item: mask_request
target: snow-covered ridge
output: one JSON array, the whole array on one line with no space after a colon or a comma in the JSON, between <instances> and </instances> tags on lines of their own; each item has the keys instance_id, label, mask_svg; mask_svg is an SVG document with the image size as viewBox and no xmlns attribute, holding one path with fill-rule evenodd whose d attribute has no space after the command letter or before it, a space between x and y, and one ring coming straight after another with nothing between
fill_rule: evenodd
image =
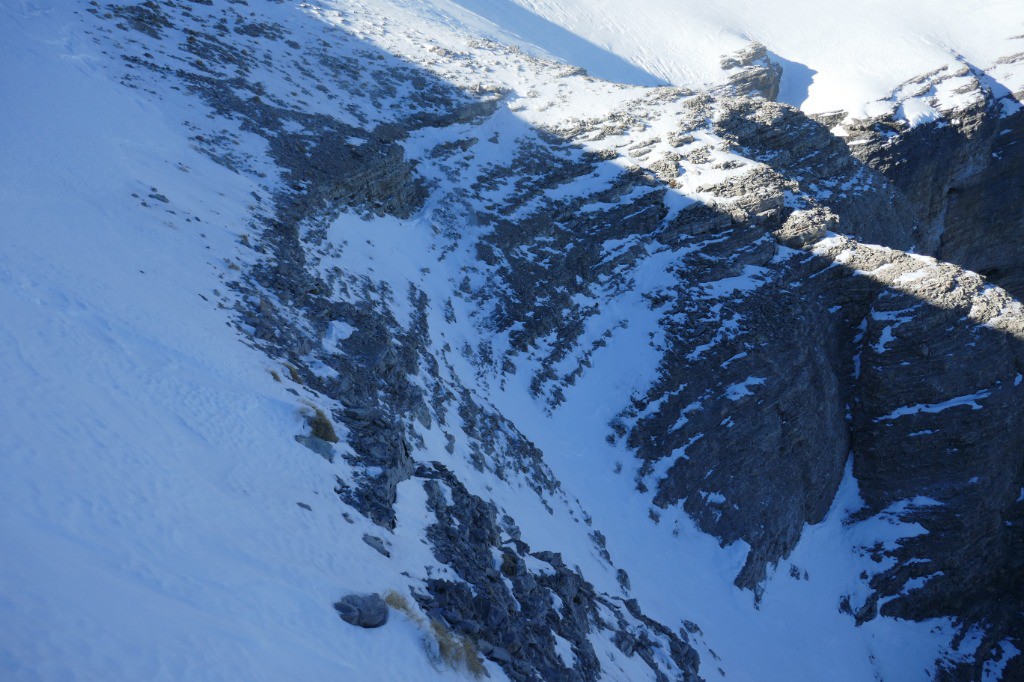
<instances>
[{"instance_id":1,"label":"snow-covered ridge","mask_svg":"<svg viewBox=\"0 0 1024 682\"><path fill-rule=\"evenodd\" d=\"M1024 51L1019 37L1024 33L1024 6L1011 0L981 3L968 8L954 0L917 0L901 3L782 0L772 1L738 0L710 3L697 0L648 0L628 4L611 0L448 0L434 3L391 0L390 4L405 7L428 7L475 28L538 48L569 63L586 68L595 77L646 85L665 83L692 88L704 88L725 82L720 58L755 40L763 43L784 68L780 100L811 113L844 110L856 118L871 114L866 105L884 97L907 79L945 67L956 68L966 62L980 69L991 69L1002 58ZM1008 74L1005 67L992 69L992 75L1012 92L1019 91L1020 67Z\"/></svg>"}]
</instances>

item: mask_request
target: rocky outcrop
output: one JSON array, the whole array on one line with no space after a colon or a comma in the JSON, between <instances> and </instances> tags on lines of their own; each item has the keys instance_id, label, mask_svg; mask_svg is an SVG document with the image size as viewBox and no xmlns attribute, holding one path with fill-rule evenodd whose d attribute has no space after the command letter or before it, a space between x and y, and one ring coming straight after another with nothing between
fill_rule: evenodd
<instances>
[{"instance_id":1,"label":"rocky outcrop","mask_svg":"<svg viewBox=\"0 0 1024 682\"><path fill-rule=\"evenodd\" d=\"M1024 367L1024 321L1020 304L1003 291L987 285L981 277L950 265L904 256L873 256L858 268L876 272L873 278L885 285L865 319L853 420L854 471L871 512L907 505L905 518L927 531L880 553L897 560L872 578L882 615L919 619L955 614L968 623L984 623L988 628L979 646L979 660L999 653L999 642L1022 632L1020 585L1016 579L1024 563L1020 518L1024 444L1019 427L1024 389L1021 372ZM957 679L974 679L980 675L981 662L957 673Z\"/></svg>"},{"instance_id":2,"label":"rocky outcrop","mask_svg":"<svg viewBox=\"0 0 1024 682\"><path fill-rule=\"evenodd\" d=\"M874 118L843 123L852 154L881 173L903 194L922 226L921 250L979 273L1017 296L1024 295L1024 239L1024 192L1020 179L1024 174L1024 112L1019 104L1024 93L1009 93L990 76L967 64L958 70L944 69L906 83L895 92L892 113ZM1024 54L1004 59L1006 66L1024 61ZM908 111L925 111L916 120Z\"/></svg>"},{"instance_id":3,"label":"rocky outcrop","mask_svg":"<svg viewBox=\"0 0 1024 682\"><path fill-rule=\"evenodd\" d=\"M741 102L739 111L729 103L718 126L745 151L771 165L776 174L758 171L713 189L728 202L731 227L719 260L738 259L730 270L696 275L707 282L760 267L750 281L753 293L730 292L701 303L683 276L664 318L692 321L665 326L669 345L659 382L622 417L633 424L627 440L644 461L642 487L652 475L658 505L680 503L707 530L728 543L742 538L752 546L737 582L756 589L766 567L788 553L804 525L822 518L821 491L835 489L847 452L852 450L855 473L871 515L904 504L907 518L929 532L877 553L891 565L870 580L876 594L860 617L868 617L880 603L882 614L923 619L948 614L990 627L982 648L997 653L1003 637L1020 637L1018 590L1004 581L1021 563L1019 527L1022 449L1016 434L1021 417L1022 309L1009 295L957 266L824 235L838 230L856 233L865 219L877 221L867 229L883 241L919 241L919 223L905 199L872 170L847 156L818 125L776 105ZM753 244L764 231L790 247L809 249L809 255L740 261L738 244ZM820 192L825 183L844 192ZM995 562L977 561L980 556L999 557Z\"/></svg>"},{"instance_id":4,"label":"rocky outcrop","mask_svg":"<svg viewBox=\"0 0 1024 682\"><path fill-rule=\"evenodd\" d=\"M425 594L414 595L425 612L460 634L472 638L486 657L501 665L511 680L598 680L603 672L590 637L603 632L625 656L642 658L657 680L698 680L696 654L682 628L676 633L642 614L637 603L599 593L579 572L568 567L558 552L531 550L513 519L505 515L500 521L493 505L468 492L464 485L437 461L419 468L416 475L426 480L429 507L436 519L428 528L428 537L438 558L456 571L461 580L428 579ZM571 661L558 652L558 638L569 643L572 651Z\"/></svg>"},{"instance_id":5,"label":"rocky outcrop","mask_svg":"<svg viewBox=\"0 0 1024 682\"><path fill-rule=\"evenodd\" d=\"M721 68L728 73L728 89L738 96L759 97L774 101L778 96L782 75L782 65L771 59L764 44L754 41L747 47L723 58L720 63Z\"/></svg>"},{"instance_id":6,"label":"rocky outcrop","mask_svg":"<svg viewBox=\"0 0 1024 682\"><path fill-rule=\"evenodd\" d=\"M906 198L880 173L851 154L849 148L824 125L785 105L741 99L723 101L714 129L726 139L735 144L742 153L762 163L779 175L776 192L794 191L812 201L815 206L827 208L836 218L826 220L827 229L855 237L867 243L881 244L903 250L918 249L923 240L917 218ZM743 192L750 194L752 189L748 181ZM763 180L753 185L767 184Z\"/></svg>"},{"instance_id":7,"label":"rocky outcrop","mask_svg":"<svg viewBox=\"0 0 1024 682\"><path fill-rule=\"evenodd\" d=\"M876 549L880 568L869 604L856 604L860 618L869 618L880 603L883 614L919 618L953 614L968 628L985 622L989 651L1006 637L1020 637L1011 587L986 598L973 587L975 580L997 580L979 573L974 548L983 547L999 558L994 575L1005 575L1020 559L1015 527L998 522L1018 515L1021 461L1019 444L998 434L1019 422L1020 383L1011 368L1019 364L1019 309L1008 296L954 265L926 261L903 251L924 248L929 233L911 200L880 172L857 158L824 126L783 105L745 99L701 103L698 97L683 106L708 116L726 148L760 162L704 189L712 198L671 218L662 204L664 168L625 173L609 194L630 197L597 214L578 210L590 203L610 203L600 194L561 204L550 202L500 226L483 240L482 262L495 266L493 287L474 294L482 299L501 291L497 329L515 329L511 357L543 351L561 368L574 355L588 371L581 332L600 312L579 305L580 300L631 281L644 256L672 251L674 283L644 294L658 314L663 357L658 378L645 395L635 396L613 429L642 459L636 484L663 507L679 504L706 530L727 543L744 540L751 548L737 583L758 591L767 569L791 551L804 526L824 517L850 452L871 516L898 507L906 520L934 531L894 547ZM680 130L674 159L721 168L725 164L685 149L696 128ZM573 379L543 372L532 384L558 406L558 384ZM899 248L877 248L830 236L837 232ZM933 599L920 584L925 567L937 580ZM546 177L554 186L592 170L585 166L575 174ZM596 247L598 242L623 244L609 254ZM978 616L982 612L1007 614L997 623ZM986 484L997 470L1014 473ZM970 396L991 400L974 409ZM916 505L924 497L939 504Z\"/></svg>"}]
</instances>

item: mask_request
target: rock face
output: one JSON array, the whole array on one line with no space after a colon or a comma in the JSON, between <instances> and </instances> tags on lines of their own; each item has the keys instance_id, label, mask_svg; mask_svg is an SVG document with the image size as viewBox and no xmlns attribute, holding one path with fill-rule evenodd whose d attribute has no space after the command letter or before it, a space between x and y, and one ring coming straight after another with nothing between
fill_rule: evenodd
<instances>
[{"instance_id":1,"label":"rock face","mask_svg":"<svg viewBox=\"0 0 1024 682\"><path fill-rule=\"evenodd\" d=\"M892 250L827 239L811 246L811 256L780 273L777 290L764 285L745 302L732 304L741 321L729 347L709 359L721 384L725 398L754 403L747 414L736 409L713 409L699 390L711 381L693 382L702 369L674 360L662 368L669 379L647 399L662 400L656 412L639 420L630 437L642 458L669 451L681 453L659 486L656 502L683 500L688 511L725 542L742 537L753 545L739 583L757 584L763 566L786 554L802 523L816 521L825 511L809 503L834 480L849 448L869 516L914 499L905 516L928 531L881 554L897 560L870 580L876 592L859 617L870 617L879 602L882 614L919 619L955 612L967 621L985 620L992 626L980 649L998 653L997 643L1009 633L1021 633L1019 587L1006 583L1021 567L1020 499L1022 454L1019 431L1024 351L1020 303L977 276L956 266ZM750 153L775 159L771 164L806 188L818 183L851 187L841 176L863 178L858 191L813 198L825 206L794 211L771 233L788 245L806 248L827 229L866 233L883 243L928 242L913 200L850 159L834 164L835 144L819 134L820 148L789 144L784 132L815 127L807 123L773 125L767 137L743 122L728 131ZM970 680L980 675L980 663L962 665L949 675ZM894 206L898 209L866 230L856 225ZM767 116L757 111L744 114L743 121L757 123ZM745 502L766 500L763 509L743 510ZM969 226L984 241L984 221ZM684 351L699 344L680 335ZM1019 247L1019 233L1009 240L1008 251ZM913 581L925 584L909 593L904 587ZM757 185L763 191L772 185L762 176Z\"/></svg>"},{"instance_id":2,"label":"rock face","mask_svg":"<svg viewBox=\"0 0 1024 682\"><path fill-rule=\"evenodd\" d=\"M945 69L906 83L896 92L892 114L846 124L852 154L887 177L908 201L922 227L921 247L926 252L979 273L1019 297L1024 294L1024 254L1020 235L1024 225L1024 191L1020 179L1024 173L1024 113L1019 104L1020 96L1006 91L993 78L966 64L958 71ZM927 107L934 119L911 124L902 113L910 102ZM968 103L951 109L935 94L939 90L955 89L960 99ZM1003 61L1002 68L1021 63L1024 57L1018 54Z\"/></svg>"},{"instance_id":3,"label":"rock face","mask_svg":"<svg viewBox=\"0 0 1024 682\"><path fill-rule=\"evenodd\" d=\"M729 87L737 94L752 97L761 97L774 101L778 96L782 75L782 66L771 59L764 45L755 41L746 48L724 58L720 62L721 68L729 73Z\"/></svg>"},{"instance_id":4,"label":"rock face","mask_svg":"<svg viewBox=\"0 0 1024 682\"><path fill-rule=\"evenodd\" d=\"M723 545L743 541L751 548L734 582L759 595L769 572L792 551L806 526L824 519L850 459L866 506L850 524L884 516L918 524L926 533L861 549L878 561L864 598L835 597L860 623L879 616L958 619L961 635L976 631L977 649L939 664L949 679L980 679L985 665L1024 645L1024 496L1024 311L1013 296L1024 293L1024 115L971 71L979 98L936 121L912 127L894 116L844 124L846 141L826 125L775 101L782 71L758 44L722 62L734 72L728 93L696 94L670 88L616 89L565 67L488 45L498 66L560 85L549 93L508 95L468 66L474 59L438 48L423 60L446 78L362 43L300 48L291 67L311 100L324 82L346 98L316 107L267 92L230 45L219 20L200 21L172 2L119 9L120 31L143 43L124 61L147 78L181 84L210 110L266 144L265 166L235 154L231 140L195 135L194 142L220 164L277 175L265 204L252 209L253 261L234 283L236 325L250 343L293 367L295 385L333 405L331 421L344 427L344 448L305 438L306 446L346 467L335 479L338 501L387 537L399 525L399 489L422 490L425 539L433 562L409 585L420 610L476 644L511 679L599 680L618 655L637 660L652 679L700 679L693 630L652 619L578 502L572 502L524 426L493 404L516 384L548 413L558 412L581 377L607 371L601 351L628 332L654 367L646 387L627 395L607 395L614 420L580 427L606 430L607 442L637 456L628 481L660 509L680 508ZM430 234L401 291L369 262L383 247L366 248L331 229L341 214ZM532 540L501 504L502 494L530 496L547 514L568 513L593 542L598 569L586 571L566 560L567 550ZM347 622L374 628L388 619L381 597L351 595L334 605ZM231 15L253 50L288 33ZM606 87L616 95L583 118L567 93L601 93ZM176 73L157 63L184 49L194 60ZM192 27L183 47L160 45L181 23ZM430 276L442 277L450 298L430 298ZM381 554L396 554L393 541L367 535ZM1019 656L1004 668L1007 680L1024 675Z\"/></svg>"},{"instance_id":5,"label":"rock face","mask_svg":"<svg viewBox=\"0 0 1024 682\"><path fill-rule=\"evenodd\" d=\"M916 278L891 267L883 278L887 283L905 281L874 305L865 330L858 401L860 409L854 424L855 469L865 497L876 510L920 494L934 501L907 514L929 532L905 542L897 551L898 563L871 579L878 594L895 596L881 606L881 614L920 619L950 612L993 625L978 650L998 658L999 633L1012 633L1016 642L1022 633L1020 580L1022 565L1020 432L1021 328L1006 312L1020 305L985 282L996 283L1018 298L1024 293L1024 208L1024 144L1024 118L1017 95L998 88L990 76L966 65L958 71L942 70L903 85L894 97L893 114L845 124L852 153L891 181L911 208L920 227L920 249L980 274L932 266L932 276ZM955 679L979 679L981 661L953 666L948 674ZM910 122L903 113L913 101L926 104L936 119ZM935 93L953 86L966 103L950 109ZM1011 660L1004 674L1007 680L1024 675L1020 661ZM911 558L939 556L946 560L927 567ZM914 580L925 585L906 595L898 587ZM1007 65L1021 61L1019 54L1002 62ZM907 315L925 305L930 313Z\"/></svg>"},{"instance_id":6,"label":"rock face","mask_svg":"<svg viewBox=\"0 0 1024 682\"><path fill-rule=\"evenodd\" d=\"M437 462L416 472L427 481L428 505L437 520L428 527L428 537L439 559L456 570L462 581L428 579L425 594L414 595L426 613L446 623L454 631L478 640L482 654L502 666L512 680L586 680L599 678L602 670L591 639L594 634L607 636L623 654L641 658L657 679L697 680L698 657L683 629L676 633L642 614L635 600L612 599L596 591L578 572L567 566L558 552L531 550L511 517L498 519L493 505L469 493L458 479ZM569 665L557 652L559 639L571 643L575 663ZM501 556L497 567L493 556Z\"/></svg>"},{"instance_id":7,"label":"rock face","mask_svg":"<svg viewBox=\"0 0 1024 682\"><path fill-rule=\"evenodd\" d=\"M1019 585L1007 576L1020 574L1021 529L1012 519L1019 517L1021 455L1024 444L1016 424L1020 418L1021 370L1024 365L1024 329L1021 325L1019 304L1002 291L986 286L980 276L937 264L921 269L920 263L899 259L879 279L888 284L871 308L862 342L861 371L853 426L854 470L870 508L880 510L908 499L926 498L908 514L929 532L906 541L894 554L900 561L871 580L878 593L895 597L881 606L881 614L918 619L955 612L974 619L984 611L995 632L1021 630L1020 611L1007 603L1020 597ZM897 587L919 579L928 581L908 595ZM932 558L928 566L910 560L916 557Z\"/></svg>"}]
</instances>

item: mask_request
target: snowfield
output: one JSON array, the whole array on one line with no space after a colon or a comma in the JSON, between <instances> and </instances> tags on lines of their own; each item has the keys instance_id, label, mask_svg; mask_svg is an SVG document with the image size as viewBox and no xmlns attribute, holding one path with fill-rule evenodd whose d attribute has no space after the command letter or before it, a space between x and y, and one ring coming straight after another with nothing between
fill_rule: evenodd
<instances>
[{"instance_id":1,"label":"snowfield","mask_svg":"<svg viewBox=\"0 0 1024 682\"><path fill-rule=\"evenodd\" d=\"M432 664L423 630L399 612L380 630L362 630L342 622L330 605L347 592L403 591L445 571L422 538L431 516L419 478L401 483L389 559L362 540L383 531L340 501L333 488L352 473L343 456L330 463L295 442L314 406L330 409L321 396L297 384L232 325L236 298L229 284L258 257L242 244L254 211L280 179L261 138L233 128L246 161L236 173L202 153L189 137L226 128L199 100L175 89L125 88L118 80L118 58L92 39L73 0L18 0L0 5L0 466L0 678L7 680L465 680L466 674ZM651 524L651 499L615 470L630 454L604 437L616 409L601 396L624 395L650 379L658 361L646 342L653 318L638 294L616 299L636 323L598 351L593 363L617 370L584 375L555 412L531 397L525 370L497 389L467 363L452 370L492 400L543 452L568 495L550 514L537 498L475 469L457 452L450 466L472 491L511 511L535 549L556 548L600 589L619 594L616 578L574 515L586 509L649 615L678 628L684 619L700 624L701 675L710 680L925 680L955 632L950 621L908 622L880 617L859 627L837 609L837 595L862 596L861 571L881 568L855 546L916 535L924 530L883 515L850 527L843 520L862 505L850 467L826 520L808 528L794 553L769 576L761 603L732 584L747 551L741 542L723 548L676 508ZM947 65L986 65L1023 48L1024 2L999 0L966 10L958 2L861 3L647 0L642 3L563 0L384 0L259 3L250 8L311 38L345 33L416 62L438 45L457 50L484 36L583 67L593 76L633 86L592 83L593 102L558 96L556 84L534 82L503 57L480 67L480 81L509 88L509 104L491 121L499 130L555 125L594 110L612 110L641 87L666 83L695 88L723 83L719 57L759 39L785 67L781 99L808 112L863 112L909 77ZM413 282L435 301L444 301L473 256L465 249L441 257L426 215L368 220L346 212L329 229L353 246L320 264L370 276L402 292ZM610 680L647 679L651 672L603 641L600 652ZM484 340L473 324L452 325L437 304L429 321L454 348ZM755 269L717 284L706 295L723 296L761 286ZM699 198L696 180L681 179L675 211ZM644 274L657 284L669 265L654 253ZM409 154L434 144L430 129L405 143ZM426 431L426 448L439 453L446 442L437 427ZM732 387L736 400L756 392L763 378ZM353 328L335 322L326 344L347 339ZM290 87L272 69L265 77L269 89ZM469 321L476 313L460 299L455 318ZM505 678L499 665L486 663L491 679ZM709 499L731 503L711 489ZM327 98L309 106L335 107Z\"/></svg>"},{"instance_id":2,"label":"snowfield","mask_svg":"<svg viewBox=\"0 0 1024 682\"><path fill-rule=\"evenodd\" d=\"M966 65L986 70L1002 57L1024 51L1024 4L1011 0L996 0L967 6L954 0L912 0L896 3L873 0L859 3L808 0L704 2L700 0L647 0L627 3L614 0L449 0L429 3L461 17L464 9L490 22L500 34L537 47L562 60L586 68L595 77L644 85L667 83L683 87L704 88L725 82L719 59L757 40L785 67L779 100L811 113L845 111L856 117L878 112L870 103L884 98L905 80L945 67L956 69Z\"/></svg>"},{"instance_id":3,"label":"snowfield","mask_svg":"<svg viewBox=\"0 0 1024 682\"><path fill-rule=\"evenodd\" d=\"M399 615L393 618L386 637L343 624L329 605L344 593L402 587L385 560L360 540L371 524L350 524L340 515L331 467L290 438L304 428L299 401L271 378L267 357L245 346L215 302L221 288L255 184L194 151L181 132L181 111L165 100L160 107L112 83L67 6L27 3L0 8L0 85L6 94L0 107L0 212L4 245L0 253L0 373L7 388L0 398L0 677L7 680L394 680L458 679L427 664L418 628ZM419 541L411 536L402 546L415 554ZM151 199L155 186L170 202Z\"/></svg>"}]
</instances>

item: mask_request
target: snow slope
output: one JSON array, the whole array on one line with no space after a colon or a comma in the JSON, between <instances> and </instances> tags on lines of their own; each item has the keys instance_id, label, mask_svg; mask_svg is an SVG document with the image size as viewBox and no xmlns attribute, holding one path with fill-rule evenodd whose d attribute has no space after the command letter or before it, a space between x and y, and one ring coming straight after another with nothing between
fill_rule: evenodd
<instances>
[{"instance_id":1,"label":"snow slope","mask_svg":"<svg viewBox=\"0 0 1024 682\"><path fill-rule=\"evenodd\" d=\"M466 10L488 21L505 32L560 59L585 68L596 77L639 84L667 83L696 89L725 82L719 59L755 40L764 44L784 68L780 100L812 113L844 110L857 117L865 114L865 104L884 97L905 80L945 66L959 67L964 62L985 70L999 58L1024 50L1024 4L1011 0L967 4L953 0L915 0L900 3L797 0L727 0L719 3L696 0L647 0L627 3L610 0L447 0L433 4L461 17Z\"/></svg>"},{"instance_id":2,"label":"snow slope","mask_svg":"<svg viewBox=\"0 0 1024 682\"><path fill-rule=\"evenodd\" d=\"M455 679L454 673L433 670L423 654L422 633L401 615L394 618L387 637L342 623L329 604L347 592L403 587L384 559L360 540L373 524L345 521L331 492L335 476L326 463L290 438L304 429L301 402L270 376L268 358L242 344L216 299L232 272L223 259L234 255L255 182L207 159L188 144L180 121L197 113L181 100L156 103L111 81L100 55L67 5L27 3L0 7L0 156L0 311L0 371L5 387L0 395L0 675L5 680L307 680ZM401 545L414 555L421 546L414 535ZM170 203L148 197L160 192Z\"/></svg>"},{"instance_id":3,"label":"snow slope","mask_svg":"<svg viewBox=\"0 0 1024 682\"><path fill-rule=\"evenodd\" d=\"M0 677L19 680L105 679L402 680L459 678L429 665L420 630L399 614L384 630L363 631L341 623L329 604L348 591L404 590L438 565L420 539L428 517L419 481L403 482L390 561L366 545L361 535L381 531L338 501L334 482L350 473L342 457L330 465L292 440L305 429L304 411L323 397L271 377L282 368L254 349L232 325L230 281L255 258L238 245L258 200L278 180L262 139L235 130L249 166L234 173L200 152L187 138L210 113L203 103L175 90L129 90L119 85L112 62L74 16L78 3L23 0L0 9L0 233L0 373L8 390L0 391ZM632 575L638 598L666 623L698 622L703 675L734 680L873 679L925 680L934 657L953 635L949 622L907 623L880 618L860 628L836 610L834 596L856 590L869 559L852 551L859 534L891 541L917 531L895 521L844 527L844 514L860 504L849 474L828 518L808 530L790 561L810 579L793 579L787 562L770 577L761 607L731 583L745 552L743 546L720 547L681 514L651 525L649 501L613 470L624 454L603 441L611 407L600 396L625 394L654 370L652 358L637 358L642 322L602 350L600 362L622 371L585 378L553 416L531 399L522 374L492 398L549 456L549 464L608 536L608 550ZM811 110L853 106L948 56L950 44L983 61L1003 48L985 44L987 27L1016 21L1016 3L993 4L955 27L937 16L905 34L921 11L887 8L891 22L851 18L850 40L829 51L805 36L837 32L809 5L708 7L655 1L625 13L625 5L377 0L372 2L269 5L258 10L314 35L343 31L413 58L427 59L428 35L454 50L481 35L509 35L605 76L633 83L707 84L719 80L718 57L757 37L777 54L821 73L801 101L799 81L788 81L789 98ZM330 229L355 245L329 264L388 283L397 292L413 281L438 302L445 299L470 256L461 250L442 263L425 217L368 221L346 213ZM540 83L505 53L477 49L486 61L470 77L511 88L510 102L488 125L527 129L614 107L639 90L592 82L587 98L557 97L559 83ZM567 504L550 516L536 499L455 462L467 485L512 511L535 547L557 547L603 590L618 588ZM455 345L482 340L474 325L450 326L436 304L430 320ZM880 31L872 47L904 57L855 65L865 35ZM809 32L796 19L813 15L824 24ZM455 369L469 383L478 372L468 362ZM642 673L624 660L618 680ZM438 452L444 440L435 428L427 441ZM268 73L268 88L288 87Z\"/></svg>"}]
</instances>

